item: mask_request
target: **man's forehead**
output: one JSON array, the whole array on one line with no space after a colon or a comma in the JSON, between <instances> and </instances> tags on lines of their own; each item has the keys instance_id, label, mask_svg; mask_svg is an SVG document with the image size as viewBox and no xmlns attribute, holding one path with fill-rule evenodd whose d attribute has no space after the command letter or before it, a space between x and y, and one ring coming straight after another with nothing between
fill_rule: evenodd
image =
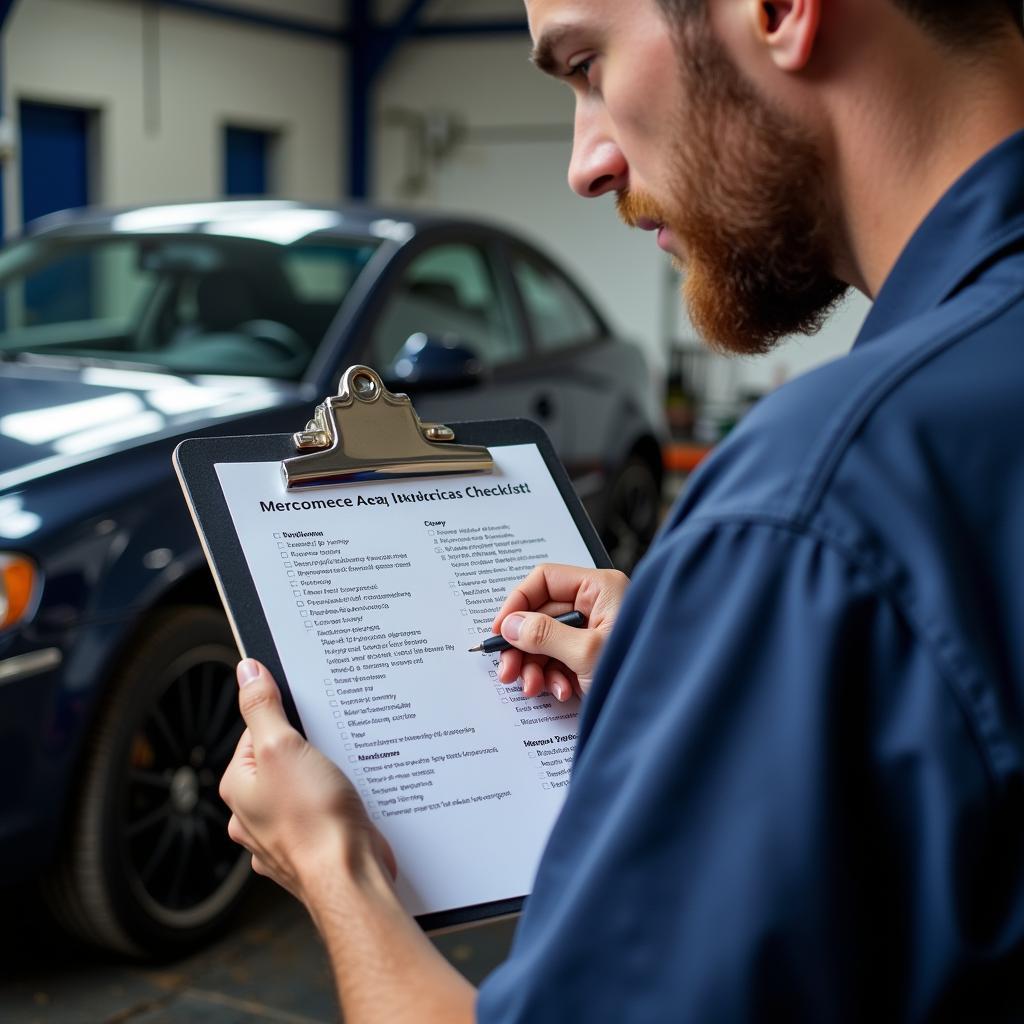
<instances>
[{"instance_id":1,"label":"man's forehead","mask_svg":"<svg viewBox=\"0 0 1024 1024\"><path fill-rule=\"evenodd\" d=\"M596 29L607 22L617 14L621 15L623 5L630 6L630 0L525 0L530 30L534 45L532 57L537 66L546 71L552 71L553 53L567 38L584 29Z\"/></svg>"},{"instance_id":2,"label":"man's forehead","mask_svg":"<svg viewBox=\"0 0 1024 1024\"><path fill-rule=\"evenodd\" d=\"M560 0L525 0L526 13L533 37L536 42L539 34L558 25L582 25L598 21L606 14L614 11L624 3L629 7L629 0Z\"/></svg>"}]
</instances>

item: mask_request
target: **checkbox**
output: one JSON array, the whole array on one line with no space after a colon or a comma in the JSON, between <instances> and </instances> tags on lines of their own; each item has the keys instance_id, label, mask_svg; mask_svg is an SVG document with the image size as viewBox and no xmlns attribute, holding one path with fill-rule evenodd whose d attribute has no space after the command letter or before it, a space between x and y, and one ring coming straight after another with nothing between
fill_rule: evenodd
<instances>
[{"instance_id":1,"label":"checkbox","mask_svg":"<svg viewBox=\"0 0 1024 1024\"><path fill-rule=\"evenodd\" d=\"M434 552L439 554L443 552L441 547L434 547Z\"/></svg>"},{"instance_id":2,"label":"checkbox","mask_svg":"<svg viewBox=\"0 0 1024 1024\"><path fill-rule=\"evenodd\" d=\"M477 635L478 631L474 628L470 627L467 631L469 635L473 636Z\"/></svg>"},{"instance_id":3,"label":"checkbox","mask_svg":"<svg viewBox=\"0 0 1024 1024\"><path fill-rule=\"evenodd\" d=\"M344 722L340 721L339 721L337 722L336 723L336 728L340 730L344 728ZM341 735L344 737L345 733Z\"/></svg>"},{"instance_id":4,"label":"checkbox","mask_svg":"<svg viewBox=\"0 0 1024 1024\"><path fill-rule=\"evenodd\" d=\"M315 626L314 622L307 620L305 623L305 628L308 630L312 630Z\"/></svg>"},{"instance_id":5,"label":"checkbox","mask_svg":"<svg viewBox=\"0 0 1024 1024\"><path fill-rule=\"evenodd\" d=\"M333 716L336 718L340 718L342 714L341 710L337 710L333 712Z\"/></svg>"},{"instance_id":6,"label":"checkbox","mask_svg":"<svg viewBox=\"0 0 1024 1024\"><path fill-rule=\"evenodd\" d=\"M373 820L380 820L380 814L378 813L372 812L371 816Z\"/></svg>"},{"instance_id":7,"label":"checkbox","mask_svg":"<svg viewBox=\"0 0 1024 1024\"><path fill-rule=\"evenodd\" d=\"M293 563L287 561L283 563L285 568L289 569L293 568Z\"/></svg>"},{"instance_id":8,"label":"checkbox","mask_svg":"<svg viewBox=\"0 0 1024 1024\"><path fill-rule=\"evenodd\" d=\"M545 782L545 783L542 784L543 789L548 790L550 790L550 784L549 784Z\"/></svg>"},{"instance_id":9,"label":"checkbox","mask_svg":"<svg viewBox=\"0 0 1024 1024\"><path fill-rule=\"evenodd\" d=\"M464 608L461 612L462 616L468 616L469 614L468 610Z\"/></svg>"},{"instance_id":10,"label":"checkbox","mask_svg":"<svg viewBox=\"0 0 1024 1024\"><path fill-rule=\"evenodd\" d=\"M285 549L287 546L285 542L278 542L277 547L280 549Z\"/></svg>"},{"instance_id":11,"label":"checkbox","mask_svg":"<svg viewBox=\"0 0 1024 1024\"><path fill-rule=\"evenodd\" d=\"M538 775L538 779L542 781L546 780L546 776L547 777L545 772L538 772L537 775Z\"/></svg>"},{"instance_id":12,"label":"checkbox","mask_svg":"<svg viewBox=\"0 0 1024 1024\"><path fill-rule=\"evenodd\" d=\"M280 539L281 537L281 533L277 532L276 531L273 535L274 539Z\"/></svg>"},{"instance_id":13,"label":"checkbox","mask_svg":"<svg viewBox=\"0 0 1024 1024\"><path fill-rule=\"evenodd\" d=\"M493 670L489 670L488 674L492 679L496 679L497 677L497 672Z\"/></svg>"},{"instance_id":14,"label":"checkbox","mask_svg":"<svg viewBox=\"0 0 1024 1024\"><path fill-rule=\"evenodd\" d=\"M347 733L342 733L342 738L343 740L347 740L351 738L349 734Z\"/></svg>"},{"instance_id":15,"label":"checkbox","mask_svg":"<svg viewBox=\"0 0 1024 1024\"><path fill-rule=\"evenodd\" d=\"M287 559L289 557L287 551L281 551L279 556L283 559Z\"/></svg>"},{"instance_id":16,"label":"checkbox","mask_svg":"<svg viewBox=\"0 0 1024 1024\"><path fill-rule=\"evenodd\" d=\"M353 755L350 755L347 760L351 763L356 763L358 760L357 756Z\"/></svg>"},{"instance_id":17,"label":"checkbox","mask_svg":"<svg viewBox=\"0 0 1024 1024\"><path fill-rule=\"evenodd\" d=\"M329 706L336 707L338 706L338 701L336 700L330 700L329 702Z\"/></svg>"},{"instance_id":18,"label":"checkbox","mask_svg":"<svg viewBox=\"0 0 1024 1024\"><path fill-rule=\"evenodd\" d=\"M350 743L346 743L345 746L345 750L352 750L353 748L352 744Z\"/></svg>"},{"instance_id":19,"label":"checkbox","mask_svg":"<svg viewBox=\"0 0 1024 1024\"><path fill-rule=\"evenodd\" d=\"M308 618L309 614L308 610L301 610L300 612L300 616L304 618Z\"/></svg>"},{"instance_id":20,"label":"checkbox","mask_svg":"<svg viewBox=\"0 0 1024 1024\"><path fill-rule=\"evenodd\" d=\"M506 704L510 703L510 701L508 697L502 697L502 703Z\"/></svg>"},{"instance_id":21,"label":"checkbox","mask_svg":"<svg viewBox=\"0 0 1024 1024\"><path fill-rule=\"evenodd\" d=\"M286 574L288 578L295 578L297 573L293 570L288 570Z\"/></svg>"},{"instance_id":22,"label":"checkbox","mask_svg":"<svg viewBox=\"0 0 1024 1024\"><path fill-rule=\"evenodd\" d=\"M429 530L428 533L429 536L436 536L436 531L434 530Z\"/></svg>"},{"instance_id":23,"label":"checkbox","mask_svg":"<svg viewBox=\"0 0 1024 1024\"><path fill-rule=\"evenodd\" d=\"M301 590L293 589L292 592L294 597L299 597L303 596L303 594Z\"/></svg>"},{"instance_id":24,"label":"checkbox","mask_svg":"<svg viewBox=\"0 0 1024 1024\"><path fill-rule=\"evenodd\" d=\"M537 755L536 751L531 750L527 752L529 758L534 759L538 756Z\"/></svg>"},{"instance_id":25,"label":"checkbox","mask_svg":"<svg viewBox=\"0 0 1024 1024\"><path fill-rule=\"evenodd\" d=\"M457 582L453 581L449 581L449 584L450 588L454 589L458 586Z\"/></svg>"},{"instance_id":26,"label":"checkbox","mask_svg":"<svg viewBox=\"0 0 1024 1024\"><path fill-rule=\"evenodd\" d=\"M296 606L300 608L304 608L305 606L305 602L303 601L296 601Z\"/></svg>"}]
</instances>

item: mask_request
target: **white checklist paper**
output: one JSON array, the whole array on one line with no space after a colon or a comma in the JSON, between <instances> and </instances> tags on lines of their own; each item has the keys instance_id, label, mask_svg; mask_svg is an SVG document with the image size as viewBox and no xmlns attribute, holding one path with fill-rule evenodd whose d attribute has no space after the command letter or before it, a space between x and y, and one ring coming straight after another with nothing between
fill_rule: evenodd
<instances>
[{"instance_id":1,"label":"white checklist paper","mask_svg":"<svg viewBox=\"0 0 1024 1024\"><path fill-rule=\"evenodd\" d=\"M579 708L576 699L562 705L549 695L524 700L520 685L504 686L497 681L497 655L467 652L489 634L493 617L511 588L539 563L553 561L593 567L594 562L535 444L492 447L495 473L285 490L278 462L216 464L216 472L306 734L355 783L375 823L392 845L399 864L398 892L405 908L417 916L518 897L530 893L537 864L568 785Z\"/></svg>"}]
</instances>

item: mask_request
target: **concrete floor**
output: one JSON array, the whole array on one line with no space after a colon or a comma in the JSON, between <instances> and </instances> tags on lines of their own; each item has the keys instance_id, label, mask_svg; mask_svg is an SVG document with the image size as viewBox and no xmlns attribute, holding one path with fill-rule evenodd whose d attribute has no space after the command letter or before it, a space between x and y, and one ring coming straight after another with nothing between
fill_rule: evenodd
<instances>
[{"instance_id":1,"label":"concrete floor","mask_svg":"<svg viewBox=\"0 0 1024 1024\"><path fill-rule=\"evenodd\" d=\"M235 927L221 940L180 962L158 966L134 964L90 950L59 936L30 897L4 893L0 943L0 1020L5 1024L252 1024L330 1024L340 1019L327 964L317 935L302 907L270 883L259 879ZM435 942L449 961L474 983L479 983L506 955L515 925L505 922L440 937Z\"/></svg>"}]
</instances>

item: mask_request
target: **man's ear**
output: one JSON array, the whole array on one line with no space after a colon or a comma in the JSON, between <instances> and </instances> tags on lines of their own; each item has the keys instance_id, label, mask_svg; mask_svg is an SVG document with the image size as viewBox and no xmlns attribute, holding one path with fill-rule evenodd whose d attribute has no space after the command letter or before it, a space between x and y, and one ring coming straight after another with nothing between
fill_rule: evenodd
<instances>
[{"instance_id":1,"label":"man's ear","mask_svg":"<svg viewBox=\"0 0 1024 1024\"><path fill-rule=\"evenodd\" d=\"M796 72L803 70L808 64L817 39L820 21L822 0L750 0L760 42L767 47L772 60L782 71Z\"/></svg>"}]
</instances>

